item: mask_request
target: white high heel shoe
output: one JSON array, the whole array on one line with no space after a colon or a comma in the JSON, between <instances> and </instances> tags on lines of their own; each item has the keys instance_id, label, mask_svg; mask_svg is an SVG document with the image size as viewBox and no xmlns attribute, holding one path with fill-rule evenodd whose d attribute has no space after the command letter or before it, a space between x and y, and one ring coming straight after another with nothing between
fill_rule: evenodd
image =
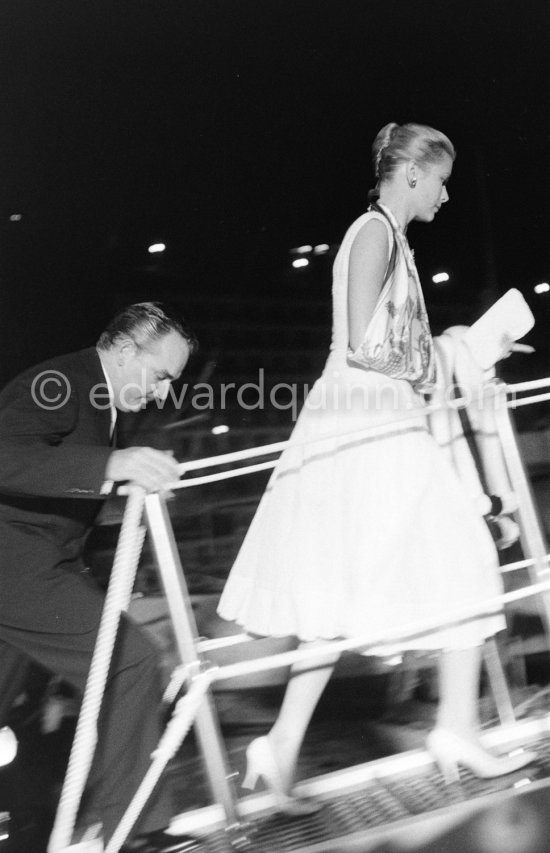
<instances>
[{"instance_id":1,"label":"white high heel shoe","mask_svg":"<svg viewBox=\"0 0 550 853\"><path fill-rule=\"evenodd\" d=\"M519 770L537 759L536 753L528 751L522 751L515 755L495 756L476 744L460 736L449 730L441 728L436 728L428 735L426 743L428 750L437 764L447 784L454 781L459 781L459 764L468 768L479 778L492 778L502 776Z\"/></svg>"},{"instance_id":2,"label":"white high heel shoe","mask_svg":"<svg viewBox=\"0 0 550 853\"><path fill-rule=\"evenodd\" d=\"M321 803L293 796L286 792L279 768L267 737L262 737L254 740L250 743L246 751L247 766L245 778L242 783L242 787L253 791L260 777L276 798L278 811L291 816L306 816L318 812L321 808Z\"/></svg>"}]
</instances>

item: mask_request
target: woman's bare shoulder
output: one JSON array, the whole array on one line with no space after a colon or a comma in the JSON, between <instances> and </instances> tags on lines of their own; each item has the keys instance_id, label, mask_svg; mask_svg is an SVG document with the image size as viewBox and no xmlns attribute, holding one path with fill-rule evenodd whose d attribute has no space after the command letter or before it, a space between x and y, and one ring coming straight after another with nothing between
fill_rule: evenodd
<instances>
[{"instance_id":1,"label":"woman's bare shoulder","mask_svg":"<svg viewBox=\"0 0 550 853\"><path fill-rule=\"evenodd\" d=\"M376 249L381 252L387 252L390 241L390 237L387 226L381 218L372 216L361 226L354 239L352 245L352 252L357 252L372 251Z\"/></svg>"}]
</instances>

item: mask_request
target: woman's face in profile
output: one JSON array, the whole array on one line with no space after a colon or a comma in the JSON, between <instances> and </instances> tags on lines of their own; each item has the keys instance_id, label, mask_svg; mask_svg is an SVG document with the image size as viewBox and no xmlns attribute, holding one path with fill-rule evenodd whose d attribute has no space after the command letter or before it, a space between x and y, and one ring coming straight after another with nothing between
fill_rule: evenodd
<instances>
[{"instance_id":1,"label":"woman's face in profile","mask_svg":"<svg viewBox=\"0 0 550 853\"><path fill-rule=\"evenodd\" d=\"M428 163L418 169L417 173L418 177L414 195L416 212L414 218L420 221L431 222L443 204L449 200L449 195L447 189L447 184L451 176L453 165L452 158L446 154L435 163Z\"/></svg>"}]
</instances>

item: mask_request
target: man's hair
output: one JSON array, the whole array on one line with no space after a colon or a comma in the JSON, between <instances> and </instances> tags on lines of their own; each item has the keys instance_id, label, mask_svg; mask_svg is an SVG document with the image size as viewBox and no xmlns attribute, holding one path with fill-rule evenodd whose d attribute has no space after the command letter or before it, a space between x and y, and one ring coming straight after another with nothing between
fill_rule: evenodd
<instances>
[{"instance_id":1,"label":"man's hair","mask_svg":"<svg viewBox=\"0 0 550 853\"><path fill-rule=\"evenodd\" d=\"M98 349L106 350L123 339L131 339L139 350L146 350L154 343L168 333L174 331L180 334L187 342L191 354L198 350L198 341L194 333L180 316L159 302L143 302L130 305L114 317L100 336L97 342Z\"/></svg>"}]
</instances>

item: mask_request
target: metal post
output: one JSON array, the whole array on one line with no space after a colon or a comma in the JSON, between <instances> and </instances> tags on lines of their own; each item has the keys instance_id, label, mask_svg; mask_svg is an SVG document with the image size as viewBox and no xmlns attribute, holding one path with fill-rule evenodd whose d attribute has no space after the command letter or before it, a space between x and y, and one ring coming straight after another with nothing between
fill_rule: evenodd
<instances>
[{"instance_id":1,"label":"metal post","mask_svg":"<svg viewBox=\"0 0 550 853\"><path fill-rule=\"evenodd\" d=\"M496 640L493 637L486 640L483 646L483 657L495 703L496 708L500 721L501 725L512 725L515 721L515 716L514 709L506 677L500 656Z\"/></svg>"},{"instance_id":2,"label":"metal post","mask_svg":"<svg viewBox=\"0 0 550 853\"><path fill-rule=\"evenodd\" d=\"M550 572L546 558L547 549L536 505L520 451L513 422L508 409L505 383L497 382L494 404L495 421L505 461L513 490L518 500L519 507L517 513L520 529L520 540L524 556L533 558L533 565L528 568L531 583L538 583L548 581ZM541 616L547 637L549 636L550 622L550 593L543 593L539 598Z\"/></svg>"},{"instance_id":3,"label":"metal post","mask_svg":"<svg viewBox=\"0 0 550 853\"><path fill-rule=\"evenodd\" d=\"M189 669L191 674L200 672L201 662L197 652L198 633L187 586L164 497L154 492L145 498L145 515L158 566L159 574L165 593L180 659ZM224 808L228 826L232 827L240 823L236 804L237 800L230 775L223 742L211 696L207 693L196 716L195 725L213 798Z\"/></svg>"}]
</instances>

